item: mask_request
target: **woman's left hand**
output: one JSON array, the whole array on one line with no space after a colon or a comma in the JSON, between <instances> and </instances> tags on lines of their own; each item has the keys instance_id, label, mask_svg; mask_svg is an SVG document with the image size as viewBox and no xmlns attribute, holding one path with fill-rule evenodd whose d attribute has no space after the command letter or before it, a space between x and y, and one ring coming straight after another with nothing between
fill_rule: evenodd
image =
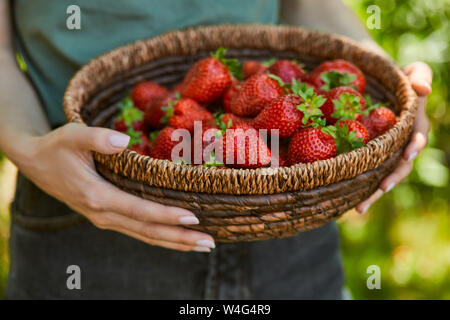
<instances>
[{"instance_id":1,"label":"woman's left hand","mask_svg":"<svg viewBox=\"0 0 450 320\"><path fill-rule=\"evenodd\" d=\"M426 114L426 107L427 95L431 93L432 73L431 68L426 64L422 62L415 62L405 67L404 71L408 77L411 84L419 97L417 113L413 131L410 142L406 148L403 157L395 170L381 182L379 189L364 201L357 205L356 210L361 214L366 212L372 204L376 201L385 193L389 191L409 175L413 166L413 161L417 156L426 146L428 139L427 137L430 127L429 121Z\"/></svg>"}]
</instances>

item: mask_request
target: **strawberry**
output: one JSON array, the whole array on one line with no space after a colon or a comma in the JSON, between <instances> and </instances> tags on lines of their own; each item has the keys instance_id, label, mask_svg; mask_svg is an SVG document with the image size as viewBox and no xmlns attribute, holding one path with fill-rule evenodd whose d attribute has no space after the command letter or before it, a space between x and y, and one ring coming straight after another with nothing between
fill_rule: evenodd
<instances>
[{"instance_id":1,"label":"strawberry","mask_svg":"<svg viewBox=\"0 0 450 320\"><path fill-rule=\"evenodd\" d=\"M349 86L353 87L361 93L364 93L365 85L365 79L363 74L359 68L347 61L343 60L331 60L333 61L328 61L321 64L312 71L308 76L308 81L320 90L324 91L343 86Z\"/></svg>"},{"instance_id":2,"label":"strawberry","mask_svg":"<svg viewBox=\"0 0 450 320\"><path fill-rule=\"evenodd\" d=\"M338 122L339 127L345 129L345 126L347 126L347 130L346 128L347 133L355 132L355 137L361 139L361 141L365 144L369 142L370 138L368 131L364 125L363 125L359 122L355 120L343 120Z\"/></svg>"},{"instance_id":3,"label":"strawberry","mask_svg":"<svg viewBox=\"0 0 450 320\"><path fill-rule=\"evenodd\" d=\"M140 109L141 111L145 111L149 106L159 99L168 94L168 90L165 88L153 82L149 81L145 81L137 84L132 91L131 98L136 108Z\"/></svg>"},{"instance_id":4,"label":"strawberry","mask_svg":"<svg viewBox=\"0 0 450 320\"><path fill-rule=\"evenodd\" d=\"M238 81L233 81L233 82L230 87L226 90L222 98L222 101L225 113L230 113L231 111L231 106L235 98L239 92L241 88L241 83Z\"/></svg>"},{"instance_id":5,"label":"strawberry","mask_svg":"<svg viewBox=\"0 0 450 320\"><path fill-rule=\"evenodd\" d=\"M218 124L222 127L221 122L223 125L227 126L225 128L229 127L236 124L246 123L247 124L252 125L252 119L248 118L242 118L235 115L231 113L226 113L224 114L219 116L219 119L218 119L221 123Z\"/></svg>"},{"instance_id":6,"label":"strawberry","mask_svg":"<svg viewBox=\"0 0 450 320\"><path fill-rule=\"evenodd\" d=\"M371 140L383 134L390 129L396 124L397 120L395 115L393 111L386 107L380 107L373 110L368 114L364 116L359 120L367 129L369 133Z\"/></svg>"},{"instance_id":7,"label":"strawberry","mask_svg":"<svg viewBox=\"0 0 450 320\"><path fill-rule=\"evenodd\" d=\"M321 108L321 109L328 124L332 125L336 123L339 119L345 120L346 119L357 119L357 120L361 117L362 111L366 108L366 103L364 97L357 91L349 87L339 87L327 91L325 95L327 99Z\"/></svg>"},{"instance_id":8,"label":"strawberry","mask_svg":"<svg viewBox=\"0 0 450 320\"><path fill-rule=\"evenodd\" d=\"M200 105L194 100L189 98L185 98L178 101L173 107L173 114L169 120L169 125L174 128L183 128L188 130L192 133L194 129L194 121L202 121L203 124L208 123L214 123L214 117L210 112Z\"/></svg>"},{"instance_id":9,"label":"strawberry","mask_svg":"<svg viewBox=\"0 0 450 320\"><path fill-rule=\"evenodd\" d=\"M267 67L263 64L258 61L253 60L249 60L244 63L242 68L243 78L246 79L250 78L251 76L264 73L267 69Z\"/></svg>"},{"instance_id":10,"label":"strawberry","mask_svg":"<svg viewBox=\"0 0 450 320\"><path fill-rule=\"evenodd\" d=\"M299 163L307 163L319 160L325 160L335 156L337 151L337 148L335 139L329 135L325 133L319 128L307 127L299 130L292 138L289 146L288 157L290 166Z\"/></svg>"},{"instance_id":11,"label":"strawberry","mask_svg":"<svg viewBox=\"0 0 450 320\"><path fill-rule=\"evenodd\" d=\"M172 92L160 99L148 107L145 113L145 117L144 118L146 123L152 128L156 129L160 129L164 127L168 122L170 118L173 114L173 108L176 103L180 98L178 92Z\"/></svg>"},{"instance_id":12,"label":"strawberry","mask_svg":"<svg viewBox=\"0 0 450 320\"><path fill-rule=\"evenodd\" d=\"M224 57L227 49L219 48L216 53L207 58L197 61L187 74L183 82L183 86L181 92L181 96L191 98L201 103L207 104L219 98L231 84L232 80L230 73L238 79L240 79L240 65L236 59L228 59Z\"/></svg>"},{"instance_id":13,"label":"strawberry","mask_svg":"<svg viewBox=\"0 0 450 320\"><path fill-rule=\"evenodd\" d=\"M291 61L287 60L279 60L271 65L268 71L272 74L277 76L285 83L291 83L293 79L298 80L305 80L306 74L297 64Z\"/></svg>"},{"instance_id":14,"label":"strawberry","mask_svg":"<svg viewBox=\"0 0 450 320\"><path fill-rule=\"evenodd\" d=\"M269 164L271 160L271 154L267 145L259 135L257 130L248 124L240 123L242 124L236 124L230 127L221 138L222 140L222 149L223 155L221 160L219 156L219 161L230 167L241 168L256 168L265 166ZM228 144L226 140L234 142L232 145Z\"/></svg>"},{"instance_id":15,"label":"strawberry","mask_svg":"<svg viewBox=\"0 0 450 320\"><path fill-rule=\"evenodd\" d=\"M172 135L176 129L171 127L167 127L159 131L151 146L150 155L152 158L166 160L172 160L172 149L181 142L179 141L172 141Z\"/></svg>"},{"instance_id":16,"label":"strawberry","mask_svg":"<svg viewBox=\"0 0 450 320\"><path fill-rule=\"evenodd\" d=\"M235 98L231 106L231 109L233 113L239 116L244 117L256 116L266 105L283 94L283 88L279 85L277 81L264 74L260 74L251 77L243 83L241 89Z\"/></svg>"},{"instance_id":17,"label":"strawberry","mask_svg":"<svg viewBox=\"0 0 450 320\"><path fill-rule=\"evenodd\" d=\"M320 108L326 99L322 96L316 94L313 88L309 88L305 85L294 80L292 89L295 94L290 94L282 96L274 100L270 103L264 109L252 122L253 126L258 129L267 129L269 134L275 134L270 130L275 129L279 130L278 135L282 138L286 138L291 136L303 125L308 125L313 121L318 119L322 114Z\"/></svg>"},{"instance_id":18,"label":"strawberry","mask_svg":"<svg viewBox=\"0 0 450 320\"><path fill-rule=\"evenodd\" d=\"M130 136L130 140L128 148L131 150L136 152L142 155L149 155L150 151L150 141L148 136L141 131L136 131L132 128L129 128L126 133Z\"/></svg>"},{"instance_id":19,"label":"strawberry","mask_svg":"<svg viewBox=\"0 0 450 320\"><path fill-rule=\"evenodd\" d=\"M119 102L118 107L120 109L120 113L117 117L114 123L114 129L121 132L127 132L131 126L135 131L144 131L145 127L143 120L143 113L139 109L135 108L133 103L130 97L126 97L121 101Z\"/></svg>"}]
</instances>

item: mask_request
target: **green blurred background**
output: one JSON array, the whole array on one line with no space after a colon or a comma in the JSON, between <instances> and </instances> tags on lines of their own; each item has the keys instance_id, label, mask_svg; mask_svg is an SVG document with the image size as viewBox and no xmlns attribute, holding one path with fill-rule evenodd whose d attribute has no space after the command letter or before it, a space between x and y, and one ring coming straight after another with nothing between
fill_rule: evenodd
<instances>
[{"instance_id":1,"label":"green blurred background","mask_svg":"<svg viewBox=\"0 0 450 320\"><path fill-rule=\"evenodd\" d=\"M448 86L450 82L450 0L346 0L364 24L372 13L366 13L369 5L378 5L381 11L381 29L369 30L375 40L402 66L414 61L421 60L430 64L434 73L433 92L429 97L427 110L432 126L429 145L416 160L414 170L408 179L387 194L372 207L367 214L362 216L353 212L346 215L339 223L341 231L341 242L347 281L347 287L353 299L450 299L450 193L449 178L450 156L450 118ZM8 205L11 198L14 186L15 168L0 155L0 299L3 295L9 265L7 244L9 223ZM369 265L379 265L381 272L381 290L368 290L366 283L368 276L366 270Z\"/></svg>"}]
</instances>

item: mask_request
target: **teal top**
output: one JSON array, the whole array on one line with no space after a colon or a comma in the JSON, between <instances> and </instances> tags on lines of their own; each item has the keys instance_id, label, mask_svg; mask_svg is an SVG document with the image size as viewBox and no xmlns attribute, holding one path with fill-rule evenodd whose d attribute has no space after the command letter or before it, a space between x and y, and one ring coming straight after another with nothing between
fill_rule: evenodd
<instances>
[{"instance_id":1,"label":"teal top","mask_svg":"<svg viewBox=\"0 0 450 320\"><path fill-rule=\"evenodd\" d=\"M27 66L27 72L40 96L51 126L56 127L65 123L65 118L62 106L62 98L68 82L73 75L80 67L91 59L116 47L141 39L149 38L168 31L198 25L205 25L229 23L276 23L278 19L278 0L121 0L14 0L14 14L20 53L23 57ZM81 30L68 30L66 20L72 15L65 12L70 5L78 5L81 13Z\"/></svg>"}]
</instances>

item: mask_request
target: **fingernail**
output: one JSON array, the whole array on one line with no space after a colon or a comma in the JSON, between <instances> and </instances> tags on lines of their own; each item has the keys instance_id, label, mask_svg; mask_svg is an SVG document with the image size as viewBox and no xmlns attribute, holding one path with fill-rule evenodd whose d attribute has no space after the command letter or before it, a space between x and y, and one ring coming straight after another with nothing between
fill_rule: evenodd
<instances>
[{"instance_id":1,"label":"fingernail","mask_svg":"<svg viewBox=\"0 0 450 320\"><path fill-rule=\"evenodd\" d=\"M430 92L431 94L432 89L431 85L426 81L422 81L422 83L421 81L422 85L426 87Z\"/></svg>"},{"instance_id":2,"label":"fingernail","mask_svg":"<svg viewBox=\"0 0 450 320\"><path fill-rule=\"evenodd\" d=\"M409 156L408 161L412 161L413 160L417 157L418 153L416 152L413 153Z\"/></svg>"},{"instance_id":3,"label":"fingernail","mask_svg":"<svg viewBox=\"0 0 450 320\"><path fill-rule=\"evenodd\" d=\"M393 182L391 183L387 186L385 191L386 193L393 189L395 187L395 183Z\"/></svg>"},{"instance_id":4,"label":"fingernail","mask_svg":"<svg viewBox=\"0 0 450 320\"><path fill-rule=\"evenodd\" d=\"M365 214L368 210L370 206L370 204L367 204L366 206L362 208L361 213L361 214Z\"/></svg>"},{"instance_id":5,"label":"fingernail","mask_svg":"<svg viewBox=\"0 0 450 320\"><path fill-rule=\"evenodd\" d=\"M204 239L203 240L199 240L196 242L197 246L212 248L215 248L215 243L213 241Z\"/></svg>"},{"instance_id":6,"label":"fingernail","mask_svg":"<svg viewBox=\"0 0 450 320\"><path fill-rule=\"evenodd\" d=\"M178 219L180 223L181 224L188 225L192 225L199 224L199 219L194 216L183 216Z\"/></svg>"},{"instance_id":7,"label":"fingernail","mask_svg":"<svg viewBox=\"0 0 450 320\"><path fill-rule=\"evenodd\" d=\"M211 252L211 249L206 247L204 247L198 246L200 247L195 247L191 250L198 252Z\"/></svg>"},{"instance_id":8,"label":"fingernail","mask_svg":"<svg viewBox=\"0 0 450 320\"><path fill-rule=\"evenodd\" d=\"M122 148L128 146L130 138L128 135L118 133L114 133L109 136L109 141L112 146L116 148Z\"/></svg>"}]
</instances>

